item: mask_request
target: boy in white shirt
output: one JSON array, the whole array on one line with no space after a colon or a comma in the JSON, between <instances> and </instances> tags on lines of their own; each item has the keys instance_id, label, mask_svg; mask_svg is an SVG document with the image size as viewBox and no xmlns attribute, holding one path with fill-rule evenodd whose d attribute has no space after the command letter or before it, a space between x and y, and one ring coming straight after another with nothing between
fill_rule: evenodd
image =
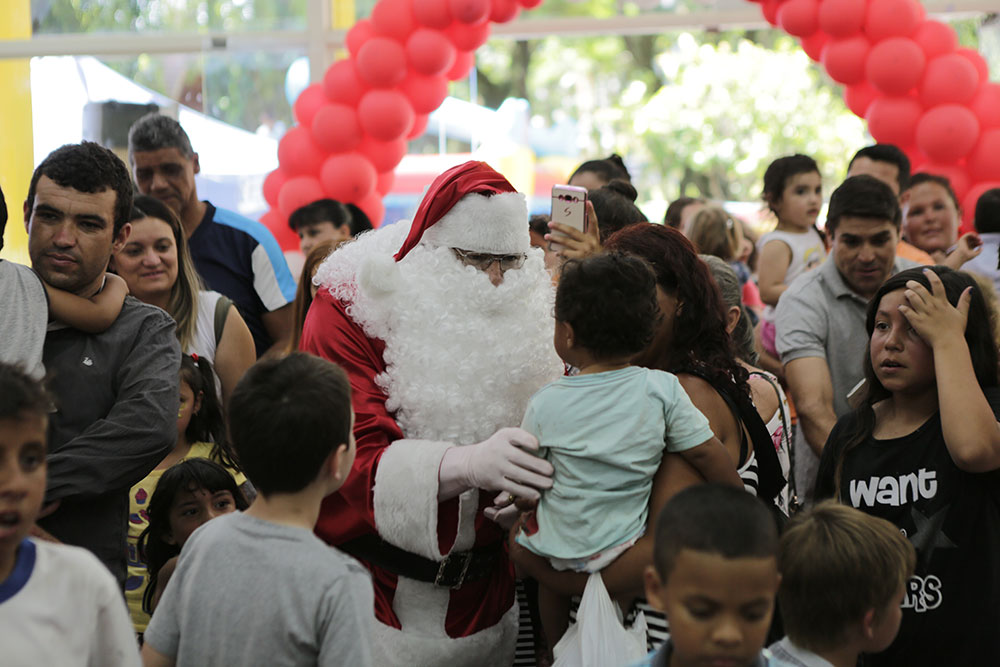
<instances>
[{"instance_id":1,"label":"boy in white shirt","mask_svg":"<svg viewBox=\"0 0 1000 667\"><path fill-rule=\"evenodd\" d=\"M91 553L82 548L41 541L28 537L40 512L46 489L46 442L51 400L42 385L14 366L0 363L0 653L4 667L32 667L43 665L111 667L140 665L138 647L120 590L114 577Z\"/></svg>"}]
</instances>

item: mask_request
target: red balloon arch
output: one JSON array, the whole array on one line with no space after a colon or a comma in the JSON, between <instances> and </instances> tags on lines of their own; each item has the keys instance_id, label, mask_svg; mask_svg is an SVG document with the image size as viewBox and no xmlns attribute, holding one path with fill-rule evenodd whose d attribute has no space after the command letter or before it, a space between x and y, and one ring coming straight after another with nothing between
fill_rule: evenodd
<instances>
[{"instance_id":1,"label":"red balloon arch","mask_svg":"<svg viewBox=\"0 0 1000 667\"><path fill-rule=\"evenodd\" d=\"M292 107L298 124L287 132L278 146L279 168L266 177L262 191L271 208L262 218L286 250L298 245L287 225L288 216L297 208L324 196L357 204L377 226L384 216L382 197L392 189L395 168L406 152L407 141L423 134L429 115L446 98L448 83L466 76L473 64L473 52L488 39L492 23L510 22L523 9L536 8L543 0L378 0L370 19L359 20L347 33L348 57L332 64L321 82L307 87ZM977 199L987 189L1000 187L1000 84L990 82L987 62L974 50L959 47L952 27L927 18L919 0L750 0L759 3L766 21L800 39L804 51L845 88L845 102L852 112L865 119L875 141L896 144L909 156L915 170L947 176L962 203L967 226Z\"/></svg>"}]
</instances>

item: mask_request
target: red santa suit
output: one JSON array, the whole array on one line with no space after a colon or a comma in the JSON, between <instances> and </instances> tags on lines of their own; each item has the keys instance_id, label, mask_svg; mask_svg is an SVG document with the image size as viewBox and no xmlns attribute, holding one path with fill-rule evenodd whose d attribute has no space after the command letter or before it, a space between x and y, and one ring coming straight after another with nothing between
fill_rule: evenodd
<instances>
[{"instance_id":1,"label":"red santa suit","mask_svg":"<svg viewBox=\"0 0 1000 667\"><path fill-rule=\"evenodd\" d=\"M316 273L320 287L305 324L301 348L335 362L347 371L352 385L357 455L351 474L339 491L325 500L315 532L324 540L356 554L372 571L375 593L375 658L379 665L507 666L512 663L517 624L512 568L504 549L505 531L482 515L496 494L470 488L454 498L438 503L439 467L448 448L482 442L500 428L519 425L529 396L563 371L552 345L552 291L541 251L530 247L525 199L484 163L466 163L439 176L426 195L412 225L402 222L371 232L337 250ZM451 248L478 253L527 256L522 268L507 270L502 283L494 288L485 272L463 264ZM407 576L412 559L436 566L454 588ZM387 551L395 555L385 567L376 563ZM461 575L471 561L473 572ZM367 551L353 550L360 542Z\"/></svg>"}]
</instances>

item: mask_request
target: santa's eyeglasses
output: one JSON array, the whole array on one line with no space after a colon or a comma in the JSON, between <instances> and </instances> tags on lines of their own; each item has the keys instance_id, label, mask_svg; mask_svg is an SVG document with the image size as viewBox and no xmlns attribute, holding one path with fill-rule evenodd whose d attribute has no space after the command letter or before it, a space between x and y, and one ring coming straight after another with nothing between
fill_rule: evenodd
<instances>
[{"instance_id":1,"label":"santa's eyeglasses","mask_svg":"<svg viewBox=\"0 0 1000 667\"><path fill-rule=\"evenodd\" d=\"M471 252L456 248L451 248L456 255L464 264L485 272L489 269L494 262L499 263L501 270L505 271L518 269L522 267L526 259L526 254L495 255L493 254Z\"/></svg>"}]
</instances>

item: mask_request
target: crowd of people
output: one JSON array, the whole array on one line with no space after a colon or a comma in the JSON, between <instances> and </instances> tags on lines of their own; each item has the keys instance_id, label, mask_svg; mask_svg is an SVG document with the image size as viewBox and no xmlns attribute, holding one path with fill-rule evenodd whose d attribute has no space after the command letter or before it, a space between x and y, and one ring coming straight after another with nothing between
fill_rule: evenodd
<instances>
[{"instance_id":1,"label":"crowd of people","mask_svg":"<svg viewBox=\"0 0 1000 667\"><path fill-rule=\"evenodd\" d=\"M626 164L618 155L584 162L567 181L588 191L584 230L528 215L525 197L491 167L475 160L451 168L431 182L412 220L374 228L358 207L331 200L314 201L289 217L307 261L297 282L267 228L197 197L198 155L176 120L150 113L130 129L128 163L89 141L58 148L37 166L23 204L32 268L0 260L0 663L14 665L565 665L612 645L622 650L596 664L776 666L991 665L1000 663L1000 310L1000 189L981 195L970 234L959 235L961 212L947 179L911 171L901 150L882 144L859 150L819 221L824 199L819 165L807 155L778 156L763 174L762 205L773 214L774 228L762 235L714 202L681 196L655 224L641 212ZM603 613L592 602L594 590L609 600ZM9 216L0 194L0 232Z\"/></svg>"}]
</instances>

